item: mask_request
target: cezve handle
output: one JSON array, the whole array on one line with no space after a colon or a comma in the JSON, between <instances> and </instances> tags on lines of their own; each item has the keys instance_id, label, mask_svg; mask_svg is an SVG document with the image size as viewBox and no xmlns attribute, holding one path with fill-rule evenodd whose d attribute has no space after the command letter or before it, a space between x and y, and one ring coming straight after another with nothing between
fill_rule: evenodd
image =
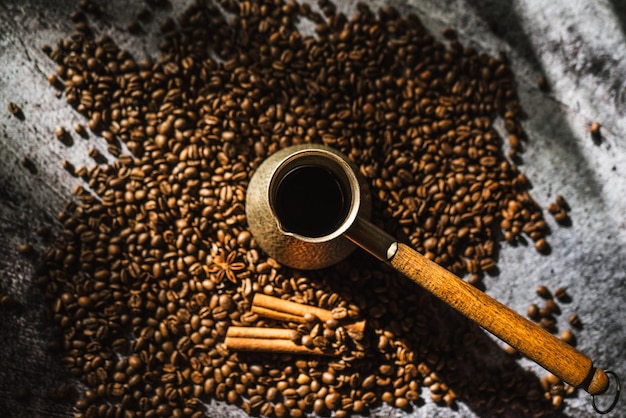
<instances>
[{"instance_id":1,"label":"cezve handle","mask_svg":"<svg viewBox=\"0 0 626 418\"><path fill-rule=\"evenodd\" d=\"M572 386L580 387L592 395L599 395L605 392L609 385L609 378L605 372L594 367L591 360L587 356L501 303L459 278L455 275L404 244L400 243L383 231L364 219L358 219L344 235L359 246L382 260L473 321Z\"/></svg>"}]
</instances>

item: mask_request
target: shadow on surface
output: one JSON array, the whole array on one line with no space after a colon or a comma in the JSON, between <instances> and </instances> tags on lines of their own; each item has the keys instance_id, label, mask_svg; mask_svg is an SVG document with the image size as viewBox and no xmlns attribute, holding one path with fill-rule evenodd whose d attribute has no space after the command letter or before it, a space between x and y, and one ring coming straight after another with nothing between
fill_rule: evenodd
<instances>
[{"instance_id":1,"label":"shadow on surface","mask_svg":"<svg viewBox=\"0 0 626 418\"><path fill-rule=\"evenodd\" d=\"M513 2L509 0L502 1L498 0L468 0L467 3L469 7L475 11L476 15L484 21L494 35L513 48L522 57L527 60L533 70L538 71L542 71L542 65L534 51L533 45L525 34L525 29L522 25L515 9Z\"/></svg>"},{"instance_id":2,"label":"shadow on surface","mask_svg":"<svg viewBox=\"0 0 626 418\"><path fill-rule=\"evenodd\" d=\"M622 0L609 0L615 16L617 19L621 28L623 34L626 35L626 2Z\"/></svg>"},{"instance_id":3,"label":"shadow on surface","mask_svg":"<svg viewBox=\"0 0 626 418\"><path fill-rule=\"evenodd\" d=\"M564 165L563 170L572 170L572 178L576 178L578 189L592 194L592 198L603 206L603 202L600 193L601 188L595 177L595 173L582 153L574 138L575 136L565 114L565 108L549 98L546 94L530 88L525 90L528 96L522 98L522 107L532 111L531 116L525 123L526 130L531 132L531 137L527 138L531 143L536 139L545 138L545 145L555 161L562 161ZM522 58L527 61L532 70L545 74L545 65L538 56L532 43L526 33L534 28L523 27L519 16L512 1L479 0L477 1L467 1L468 6L487 24L495 36L510 46ZM620 6L626 13L626 2L624 6ZM531 99L535 103L528 103Z\"/></svg>"},{"instance_id":4,"label":"shadow on surface","mask_svg":"<svg viewBox=\"0 0 626 418\"><path fill-rule=\"evenodd\" d=\"M28 258L10 259L0 259L0 294L10 295L16 301L14 306L0 306L0 364L0 417L63 417L71 415L71 401L72 393L69 374L63 367L61 356L50 351L47 343L52 340L52 325L43 314L45 303L43 294L35 282L35 275L28 266L37 264L35 253ZM23 205L21 199L25 198L11 194L11 201L3 201L0 205L0 235L4 237L29 237L32 226L27 221L38 222L48 217L40 207L29 211L30 219L20 222L15 219L8 219L9 214L16 209L13 205ZM0 244L0 250L9 254L15 253L15 248L5 248L5 245L14 244L14 240Z\"/></svg>"}]
</instances>

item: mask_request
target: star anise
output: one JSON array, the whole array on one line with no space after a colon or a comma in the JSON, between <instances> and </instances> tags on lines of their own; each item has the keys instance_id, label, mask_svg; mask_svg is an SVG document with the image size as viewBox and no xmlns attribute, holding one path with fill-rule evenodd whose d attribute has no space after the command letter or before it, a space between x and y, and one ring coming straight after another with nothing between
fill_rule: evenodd
<instances>
[{"instance_id":1,"label":"star anise","mask_svg":"<svg viewBox=\"0 0 626 418\"><path fill-rule=\"evenodd\" d=\"M246 268L245 262L237 261L238 255L237 251L232 251L225 256L223 250L219 250L216 254L212 255L212 262L207 269L207 273L214 278L217 283L221 283L225 277L233 283L237 283L237 274Z\"/></svg>"}]
</instances>

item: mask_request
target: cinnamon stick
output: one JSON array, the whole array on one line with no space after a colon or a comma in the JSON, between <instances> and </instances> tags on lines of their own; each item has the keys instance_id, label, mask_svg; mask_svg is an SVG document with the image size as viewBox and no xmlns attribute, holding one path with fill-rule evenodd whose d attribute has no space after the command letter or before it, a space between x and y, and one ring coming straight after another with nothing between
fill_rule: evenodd
<instances>
[{"instance_id":1,"label":"cinnamon stick","mask_svg":"<svg viewBox=\"0 0 626 418\"><path fill-rule=\"evenodd\" d=\"M325 351L315 347L311 348L295 342L298 336L297 331L292 329L255 327L244 327L232 326L227 329L225 343L228 349L236 351L269 352L275 352L297 354L336 355L335 350ZM334 319L331 311L317 307L289 301L259 293L254 296L251 308L252 312L262 316L284 322L305 323L305 314L311 314L323 321ZM358 322L342 325L346 328L354 331L363 332L365 325L365 321Z\"/></svg>"},{"instance_id":2,"label":"cinnamon stick","mask_svg":"<svg viewBox=\"0 0 626 418\"><path fill-rule=\"evenodd\" d=\"M230 326L227 330L226 337L239 338L273 339L282 339L293 340L298 336L298 332L292 329L280 328L249 327L234 326Z\"/></svg>"},{"instance_id":3,"label":"cinnamon stick","mask_svg":"<svg viewBox=\"0 0 626 418\"><path fill-rule=\"evenodd\" d=\"M253 299L252 305L273 310L303 317L307 313L315 315L323 321L333 318L330 311L310 305L302 304L266 295L261 293L256 293Z\"/></svg>"},{"instance_id":4,"label":"cinnamon stick","mask_svg":"<svg viewBox=\"0 0 626 418\"><path fill-rule=\"evenodd\" d=\"M261 315L270 318L282 321L304 323L304 317L307 313L317 316L320 320L325 321L334 318L331 311L309 305L289 301L260 293L256 293L253 299L251 311ZM359 332L363 332L365 327L365 320L360 321L343 325L345 328Z\"/></svg>"},{"instance_id":5,"label":"cinnamon stick","mask_svg":"<svg viewBox=\"0 0 626 418\"><path fill-rule=\"evenodd\" d=\"M225 339L225 345L229 350L238 351L265 352L275 352L297 354L330 355L334 355L334 351L324 351L318 348L311 348L295 343L294 338L298 336L297 331L290 329L278 328L246 327L232 326L228 328Z\"/></svg>"},{"instance_id":6,"label":"cinnamon stick","mask_svg":"<svg viewBox=\"0 0 626 418\"><path fill-rule=\"evenodd\" d=\"M284 312L279 311L268 308L252 305L251 308L251 312L255 313L261 316L279 321L286 322L300 323L304 323L305 321L303 316L295 315Z\"/></svg>"},{"instance_id":7,"label":"cinnamon stick","mask_svg":"<svg viewBox=\"0 0 626 418\"><path fill-rule=\"evenodd\" d=\"M335 355L335 352L327 352L323 351L318 348L309 348L303 345L299 345L292 341L287 339L270 339L258 338L234 337L226 336L225 341L225 345L229 350L238 351L264 352L277 353L303 354L326 355Z\"/></svg>"}]
</instances>

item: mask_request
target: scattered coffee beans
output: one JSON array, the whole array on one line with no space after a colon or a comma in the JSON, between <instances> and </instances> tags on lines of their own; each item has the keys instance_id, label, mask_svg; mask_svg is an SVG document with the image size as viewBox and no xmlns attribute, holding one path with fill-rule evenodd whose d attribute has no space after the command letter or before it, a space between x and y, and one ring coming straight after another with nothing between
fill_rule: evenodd
<instances>
[{"instance_id":1,"label":"scattered coffee beans","mask_svg":"<svg viewBox=\"0 0 626 418\"><path fill-rule=\"evenodd\" d=\"M545 285L539 285L536 290L537 295L544 299L544 305L540 309L537 304L533 303L529 305L527 312L528 317L539 324L543 328L551 333L556 334L559 330L557 322L557 316L561 314L561 309L557 302L567 303L571 302L571 298L567 293L565 287L559 287L552 293ZM541 379L541 384L544 391L545 398L551 400L551 402L556 408L560 408L563 403L563 399L574 395L575 388L563 383L559 378L550 373ZM560 333L559 338L570 345L575 346L577 342L576 337L571 329L566 329ZM568 316L568 322L572 327L580 329L580 321L577 314L574 313Z\"/></svg>"},{"instance_id":2,"label":"scattered coffee beans","mask_svg":"<svg viewBox=\"0 0 626 418\"><path fill-rule=\"evenodd\" d=\"M549 204L548 208L548 212L552 215L557 222L562 225L567 225L571 224L571 220L569 216L570 207L566 200L561 195L557 195L554 202Z\"/></svg>"},{"instance_id":3,"label":"scattered coffee beans","mask_svg":"<svg viewBox=\"0 0 626 418\"><path fill-rule=\"evenodd\" d=\"M490 411L540 415L550 412L537 385L509 364L503 373L466 361L467 353L480 347L480 334L459 325L460 319L383 265L358 252L344 262L323 271L303 272L289 270L261 252L247 229L244 197L251 174L266 157L288 145L310 142L326 144L347 154L370 184L374 201L374 221L392 234L402 236L427 257L478 285L482 274L496 267L499 235L512 244L524 234L545 252L547 228L540 208L530 195L528 179L502 153L503 140L491 124L496 116L502 117L513 149L518 153L525 138L519 119L522 111L505 56L493 57L462 45L451 28L443 32L449 43L442 44L426 31L415 15L402 16L389 6L374 13L361 3L350 19L327 0L319 0L320 13L307 4L278 1L221 1L217 4L197 2L175 20L164 21L159 60L136 60L108 36L92 37L82 12L74 15L78 33L44 50L58 66L49 83L63 88L67 102L86 118L89 129L105 140L114 162L99 161L89 168L64 162L66 169L86 182L74 189L75 198L58 217L63 230L46 254L44 284L59 338L50 345L62 348L64 364L86 387L76 403L77 417L114 416L203 416L202 401L215 399L237 405L249 414L296 418L312 412L340 416L365 413L382 402L404 409L420 406L420 387L427 386L435 403L452 406L458 396L478 410L488 403ZM332 310L334 319L367 319L367 335L350 335L350 330L331 323L287 324L300 331L302 345L350 344L340 357L332 358L229 352L223 342L228 326L281 326L248 313L253 294L259 292ZM300 18L315 22L315 36L302 35L295 25ZM83 0L80 8L95 16L98 8ZM60 127L57 138L68 134Z\"/></svg>"}]
</instances>

